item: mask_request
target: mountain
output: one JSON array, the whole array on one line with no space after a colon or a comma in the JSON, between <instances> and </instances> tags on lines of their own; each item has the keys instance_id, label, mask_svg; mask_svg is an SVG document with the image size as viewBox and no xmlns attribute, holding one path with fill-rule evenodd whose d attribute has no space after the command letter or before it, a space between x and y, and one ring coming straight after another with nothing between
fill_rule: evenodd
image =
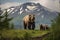
<instances>
[{"instance_id":1,"label":"mountain","mask_svg":"<svg viewBox=\"0 0 60 40\"><path fill-rule=\"evenodd\" d=\"M19 28L22 27L23 29L23 21L22 20L25 15L31 14L35 14L35 19L36 17L35 23L36 21L36 28L39 28L37 26L39 26L39 24L46 24L50 25L51 24L51 20L55 18L57 16L57 12L53 11L50 10L52 9L49 9L43 6L39 3L38 3L26 2L28 3L24 3L18 6L14 6L7 9L7 10L9 13L9 17L14 17L14 18L11 22L15 23L14 24L19 26L19 25L21 26L17 28ZM16 27L17 27L17 26L16 25Z\"/></svg>"}]
</instances>

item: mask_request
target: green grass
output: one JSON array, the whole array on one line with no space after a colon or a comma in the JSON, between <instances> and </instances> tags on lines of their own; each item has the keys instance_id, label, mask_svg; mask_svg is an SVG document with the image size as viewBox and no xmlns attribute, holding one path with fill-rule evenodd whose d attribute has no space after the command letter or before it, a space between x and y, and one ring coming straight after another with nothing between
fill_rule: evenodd
<instances>
[{"instance_id":1,"label":"green grass","mask_svg":"<svg viewBox=\"0 0 60 40\"><path fill-rule=\"evenodd\" d=\"M34 30L4 30L3 32L2 30L2 35L4 38L7 37L12 38L16 37L16 36L20 38L20 37L24 37L24 34L27 32L29 35L30 33L32 37L42 36L43 35L49 32L50 31L46 31Z\"/></svg>"}]
</instances>

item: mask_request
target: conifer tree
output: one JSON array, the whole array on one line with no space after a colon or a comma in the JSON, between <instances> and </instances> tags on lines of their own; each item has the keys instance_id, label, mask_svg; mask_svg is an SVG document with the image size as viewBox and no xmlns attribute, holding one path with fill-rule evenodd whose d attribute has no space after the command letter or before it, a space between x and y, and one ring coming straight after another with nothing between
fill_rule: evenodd
<instances>
[{"instance_id":1,"label":"conifer tree","mask_svg":"<svg viewBox=\"0 0 60 40\"><path fill-rule=\"evenodd\" d=\"M52 26L51 32L49 36L44 39L47 40L60 40L60 13L58 13L58 16L53 20L52 21L51 28Z\"/></svg>"},{"instance_id":2,"label":"conifer tree","mask_svg":"<svg viewBox=\"0 0 60 40\"><path fill-rule=\"evenodd\" d=\"M0 7L0 31L2 28L3 30L3 25L2 18L4 18L4 16L1 16L2 12L3 13Z\"/></svg>"},{"instance_id":3,"label":"conifer tree","mask_svg":"<svg viewBox=\"0 0 60 40\"><path fill-rule=\"evenodd\" d=\"M9 28L10 25L10 21L14 18L9 18L9 16L7 10L6 11L2 17L0 14L0 29L10 29L10 26Z\"/></svg>"}]
</instances>

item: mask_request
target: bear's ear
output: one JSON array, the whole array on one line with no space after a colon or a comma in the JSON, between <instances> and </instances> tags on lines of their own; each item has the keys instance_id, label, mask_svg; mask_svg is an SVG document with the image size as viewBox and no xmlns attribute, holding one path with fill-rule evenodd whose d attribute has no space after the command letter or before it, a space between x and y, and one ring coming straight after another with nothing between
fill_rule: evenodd
<instances>
[{"instance_id":1,"label":"bear's ear","mask_svg":"<svg viewBox=\"0 0 60 40\"><path fill-rule=\"evenodd\" d=\"M29 16L31 16L30 13Z\"/></svg>"},{"instance_id":2,"label":"bear's ear","mask_svg":"<svg viewBox=\"0 0 60 40\"><path fill-rule=\"evenodd\" d=\"M34 17L36 16L34 15L33 15Z\"/></svg>"}]
</instances>

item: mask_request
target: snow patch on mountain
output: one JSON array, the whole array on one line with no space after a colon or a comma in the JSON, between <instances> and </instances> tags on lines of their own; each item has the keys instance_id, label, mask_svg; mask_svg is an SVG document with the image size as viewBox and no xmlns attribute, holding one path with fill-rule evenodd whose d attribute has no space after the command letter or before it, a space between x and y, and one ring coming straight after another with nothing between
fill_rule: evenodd
<instances>
[{"instance_id":1,"label":"snow patch on mountain","mask_svg":"<svg viewBox=\"0 0 60 40\"><path fill-rule=\"evenodd\" d=\"M28 6L26 7L30 10L35 10L36 6Z\"/></svg>"}]
</instances>

